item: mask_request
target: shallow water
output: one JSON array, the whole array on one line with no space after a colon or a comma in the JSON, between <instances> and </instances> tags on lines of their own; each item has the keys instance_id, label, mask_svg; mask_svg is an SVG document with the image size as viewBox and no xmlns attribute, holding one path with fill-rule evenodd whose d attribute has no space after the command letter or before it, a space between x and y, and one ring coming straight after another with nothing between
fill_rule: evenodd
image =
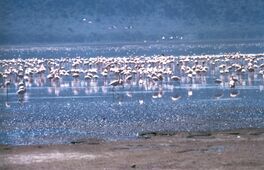
<instances>
[{"instance_id":1,"label":"shallow water","mask_svg":"<svg viewBox=\"0 0 264 170\"><path fill-rule=\"evenodd\" d=\"M239 84L234 88L229 88L227 83L218 84L214 83L214 79L221 76L216 74L214 69L210 69L206 75L197 76L190 82L188 78L183 76L181 82L164 81L153 84L146 82L142 84L136 81L132 81L120 87L113 87L109 85L110 78L106 79L100 78L97 80L86 81L81 77L77 79L71 77L55 82L46 79L46 75L35 75L32 81L27 84L27 92L23 95L17 95L16 90L16 86L12 85L8 88L0 88L0 144L25 145L34 144L67 143L81 138L92 137L96 137L114 140L135 138L137 134L143 131L196 131L221 130L239 128L264 128L264 78L256 73L247 73L239 77ZM173 73L180 74L179 70L175 69ZM221 77L228 80L228 75Z\"/></svg>"},{"instance_id":2,"label":"shallow water","mask_svg":"<svg viewBox=\"0 0 264 170\"><path fill-rule=\"evenodd\" d=\"M178 41L174 42L165 42L127 43L105 44L82 44L52 45L48 44L45 46L41 45L41 46L32 45L22 46L0 46L0 59L24 58L30 58L34 57L41 58L49 58L72 57L93 57L97 56L112 57L122 57L143 55L147 56L164 54L167 55L189 55L212 54L221 54L233 52L248 53L263 53L264 45L264 40L240 41L234 41L230 40L228 41L215 41L201 42L197 41L193 42Z\"/></svg>"}]
</instances>

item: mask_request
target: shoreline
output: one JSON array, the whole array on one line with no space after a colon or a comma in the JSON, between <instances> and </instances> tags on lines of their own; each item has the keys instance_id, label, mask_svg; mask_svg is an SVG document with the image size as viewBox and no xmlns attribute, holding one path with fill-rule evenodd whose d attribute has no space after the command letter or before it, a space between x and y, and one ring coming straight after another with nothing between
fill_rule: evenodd
<instances>
[{"instance_id":1,"label":"shoreline","mask_svg":"<svg viewBox=\"0 0 264 170\"><path fill-rule=\"evenodd\" d=\"M208 132L149 132L141 133L139 138L134 140L116 141L110 141L93 138L83 139L74 141L70 144L37 145L23 146L18 146L0 145L0 169L66 169L104 169L102 168L111 169L156 169L217 169L263 169L264 165L263 161L264 155L264 128L252 129L241 129L220 131Z\"/></svg>"}]
</instances>

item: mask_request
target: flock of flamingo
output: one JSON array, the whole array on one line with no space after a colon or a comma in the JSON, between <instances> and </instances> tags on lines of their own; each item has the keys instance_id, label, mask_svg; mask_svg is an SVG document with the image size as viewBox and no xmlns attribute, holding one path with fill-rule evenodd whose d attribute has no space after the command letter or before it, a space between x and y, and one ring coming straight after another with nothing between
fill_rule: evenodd
<instances>
[{"instance_id":1,"label":"flock of flamingo","mask_svg":"<svg viewBox=\"0 0 264 170\"><path fill-rule=\"evenodd\" d=\"M221 86L231 88L235 88L239 85L243 86L250 85L256 76L263 80L264 78L264 54L251 54L229 53L231 54L217 55L183 56L173 56L157 55L149 57L144 56L128 57L106 57L84 58L80 57L72 58L42 59L35 58L23 59L0 60L0 87L7 89L11 86L16 87L18 96L26 93L28 88L34 83L38 86L43 86L45 83L49 86L63 86L66 80L73 82L71 87L77 86L80 81L85 82L85 86L95 86L99 81L103 83L102 87L109 87L114 90L119 87L138 85L138 86L157 87L164 85L172 87L176 85L206 84L206 77L211 76L213 81L211 83L217 86ZM246 79L248 83L244 81ZM173 99L178 99L174 97Z\"/></svg>"}]
</instances>

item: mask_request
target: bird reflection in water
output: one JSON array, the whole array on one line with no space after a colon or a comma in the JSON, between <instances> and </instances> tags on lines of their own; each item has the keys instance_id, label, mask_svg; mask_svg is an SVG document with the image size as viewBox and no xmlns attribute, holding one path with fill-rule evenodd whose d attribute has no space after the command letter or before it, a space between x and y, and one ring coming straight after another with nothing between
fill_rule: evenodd
<instances>
[{"instance_id":1,"label":"bird reflection in water","mask_svg":"<svg viewBox=\"0 0 264 170\"><path fill-rule=\"evenodd\" d=\"M235 89L231 89L230 93L230 97L234 98L238 96L239 96L239 90Z\"/></svg>"},{"instance_id":2,"label":"bird reflection in water","mask_svg":"<svg viewBox=\"0 0 264 170\"><path fill-rule=\"evenodd\" d=\"M191 85L188 89L187 93L189 98L190 97L193 95L193 91Z\"/></svg>"},{"instance_id":3,"label":"bird reflection in water","mask_svg":"<svg viewBox=\"0 0 264 170\"><path fill-rule=\"evenodd\" d=\"M215 99L219 99L223 97L224 95L223 91L221 90L220 90L216 92L214 96Z\"/></svg>"},{"instance_id":4,"label":"bird reflection in water","mask_svg":"<svg viewBox=\"0 0 264 170\"><path fill-rule=\"evenodd\" d=\"M78 95L80 91L80 81L77 79L73 79L75 80L71 81L71 88L72 92L74 95Z\"/></svg>"},{"instance_id":5,"label":"bird reflection in water","mask_svg":"<svg viewBox=\"0 0 264 170\"><path fill-rule=\"evenodd\" d=\"M25 100L25 94L18 94L18 99L20 103L23 103Z\"/></svg>"},{"instance_id":6,"label":"bird reflection in water","mask_svg":"<svg viewBox=\"0 0 264 170\"><path fill-rule=\"evenodd\" d=\"M171 95L171 99L174 101L176 101L180 99L182 97L180 95L176 94L172 96Z\"/></svg>"}]
</instances>

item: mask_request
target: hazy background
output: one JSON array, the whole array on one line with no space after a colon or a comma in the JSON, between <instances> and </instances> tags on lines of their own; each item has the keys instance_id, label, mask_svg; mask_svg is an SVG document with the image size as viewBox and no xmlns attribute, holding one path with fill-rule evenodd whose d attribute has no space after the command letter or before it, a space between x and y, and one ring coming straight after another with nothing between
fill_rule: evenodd
<instances>
[{"instance_id":1,"label":"hazy background","mask_svg":"<svg viewBox=\"0 0 264 170\"><path fill-rule=\"evenodd\" d=\"M225 40L233 39L242 40L256 39L259 40L264 40L264 0L0 0L0 44L4 45L9 44L55 43L102 43L125 42L134 42L155 41L153 42L172 41Z\"/></svg>"}]
</instances>

